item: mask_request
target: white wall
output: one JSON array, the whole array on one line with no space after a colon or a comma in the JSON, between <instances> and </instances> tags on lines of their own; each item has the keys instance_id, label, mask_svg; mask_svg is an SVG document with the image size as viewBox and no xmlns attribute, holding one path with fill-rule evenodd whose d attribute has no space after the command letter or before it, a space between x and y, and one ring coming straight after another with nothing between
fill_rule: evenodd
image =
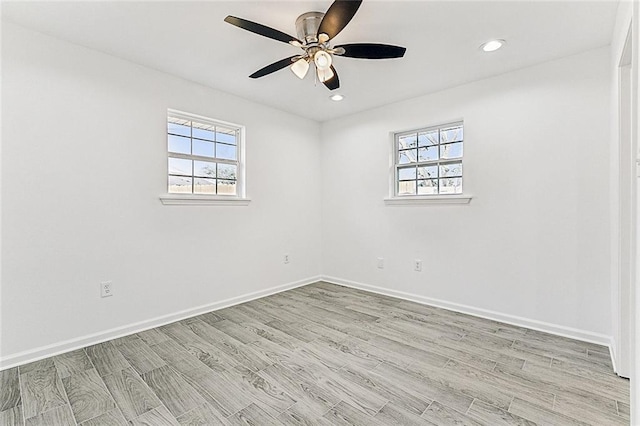
<instances>
[{"instance_id":1,"label":"white wall","mask_svg":"<svg viewBox=\"0 0 640 426\"><path fill-rule=\"evenodd\" d=\"M2 345L0 354L5 364L40 354L36 349L51 344L42 354L66 347L55 344L85 336L98 339L105 331L277 286L317 277L320 273L320 207L319 124L93 51L61 41L3 22L2 37ZM166 191L166 114L168 107L245 125L249 207L163 206L157 197ZM116 293L108 299L99 299L98 282L111 279ZM283 265L282 254L290 253L292 263Z\"/></svg>"},{"instance_id":2,"label":"white wall","mask_svg":"<svg viewBox=\"0 0 640 426\"><path fill-rule=\"evenodd\" d=\"M611 335L609 213L610 68L607 47L324 123L322 127L323 211L323 273L339 282L379 287L385 291L405 292L426 300L436 299L452 304L465 305L497 317L606 343ZM389 187L390 132L449 122L462 118L465 123L464 189L474 197L470 205L384 206ZM413 272L412 260L423 259L423 272ZM386 258L385 270L376 269L376 257Z\"/></svg>"}]
</instances>

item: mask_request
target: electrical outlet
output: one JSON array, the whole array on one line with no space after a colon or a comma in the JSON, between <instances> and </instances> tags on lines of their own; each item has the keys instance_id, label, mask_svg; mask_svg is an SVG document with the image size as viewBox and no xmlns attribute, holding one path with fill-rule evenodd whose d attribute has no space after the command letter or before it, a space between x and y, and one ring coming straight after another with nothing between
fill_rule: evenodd
<instances>
[{"instance_id":1,"label":"electrical outlet","mask_svg":"<svg viewBox=\"0 0 640 426\"><path fill-rule=\"evenodd\" d=\"M377 268L380 269L384 269L384 258L380 257L378 258L377 259Z\"/></svg>"},{"instance_id":2,"label":"electrical outlet","mask_svg":"<svg viewBox=\"0 0 640 426\"><path fill-rule=\"evenodd\" d=\"M112 281L106 281L100 283L100 293L102 298L107 297L113 296L113 292Z\"/></svg>"},{"instance_id":3,"label":"electrical outlet","mask_svg":"<svg viewBox=\"0 0 640 426\"><path fill-rule=\"evenodd\" d=\"M284 254L283 259L283 263L288 264L290 262L290 258L289 254Z\"/></svg>"},{"instance_id":4,"label":"electrical outlet","mask_svg":"<svg viewBox=\"0 0 640 426\"><path fill-rule=\"evenodd\" d=\"M422 270L422 260L415 260L414 263L414 271L419 272L423 271Z\"/></svg>"}]
</instances>

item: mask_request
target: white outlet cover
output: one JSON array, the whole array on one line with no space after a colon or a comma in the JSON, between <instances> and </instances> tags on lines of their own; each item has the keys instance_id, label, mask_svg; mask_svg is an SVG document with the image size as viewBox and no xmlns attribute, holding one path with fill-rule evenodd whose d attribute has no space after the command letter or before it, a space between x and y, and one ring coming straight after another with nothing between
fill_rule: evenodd
<instances>
[{"instance_id":1,"label":"white outlet cover","mask_svg":"<svg viewBox=\"0 0 640 426\"><path fill-rule=\"evenodd\" d=\"M102 298L107 297L109 297L113 295L113 283L110 281L100 282L100 294Z\"/></svg>"},{"instance_id":2,"label":"white outlet cover","mask_svg":"<svg viewBox=\"0 0 640 426\"><path fill-rule=\"evenodd\" d=\"M415 260L414 263L414 270L418 272L421 272L422 270L422 260Z\"/></svg>"},{"instance_id":3,"label":"white outlet cover","mask_svg":"<svg viewBox=\"0 0 640 426\"><path fill-rule=\"evenodd\" d=\"M380 258L382 257L378 258L377 259L377 267L380 269L384 269L384 258Z\"/></svg>"}]
</instances>

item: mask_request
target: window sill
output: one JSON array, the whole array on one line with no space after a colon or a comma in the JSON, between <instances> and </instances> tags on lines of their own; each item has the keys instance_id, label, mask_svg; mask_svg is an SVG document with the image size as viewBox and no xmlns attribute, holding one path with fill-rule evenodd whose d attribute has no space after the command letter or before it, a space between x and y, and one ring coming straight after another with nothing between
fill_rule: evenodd
<instances>
[{"instance_id":1,"label":"window sill","mask_svg":"<svg viewBox=\"0 0 640 426\"><path fill-rule=\"evenodd\" d=\"M386 205L415 205L438 204L469 204L472 198L470 195L433 195L431 196L401 196L383 199Z\"/></svg>"},{"instance_id":2,"label":"window sill","mask_svg":"<svg viewBox=\"0 0 640 426\"><path fill-rule=\"evenodd\" d=\"M163 205L199 205L238 206L248 206L251 200L246 198L204 195L182 194L164 194L159 197Z\"/></svg>"}]
</instances>

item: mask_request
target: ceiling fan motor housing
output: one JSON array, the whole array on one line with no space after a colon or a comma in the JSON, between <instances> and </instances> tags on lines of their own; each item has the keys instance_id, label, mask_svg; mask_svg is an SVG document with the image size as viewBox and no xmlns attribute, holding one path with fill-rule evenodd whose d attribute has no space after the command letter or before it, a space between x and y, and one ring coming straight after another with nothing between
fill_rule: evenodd
<instances>
[{"instance_id":1,"label":"ceiling fan motor housing","mask_svg":"<svg viewBox=\"0 0 640 426\"><path fill-rule=\"evenodd\" d=\"M307 12L298 17L295 24L298 38L304 41L305 44L313 44L318 43L317 32L324 15L322 12Z\"/></svg>"}]
</instances>

